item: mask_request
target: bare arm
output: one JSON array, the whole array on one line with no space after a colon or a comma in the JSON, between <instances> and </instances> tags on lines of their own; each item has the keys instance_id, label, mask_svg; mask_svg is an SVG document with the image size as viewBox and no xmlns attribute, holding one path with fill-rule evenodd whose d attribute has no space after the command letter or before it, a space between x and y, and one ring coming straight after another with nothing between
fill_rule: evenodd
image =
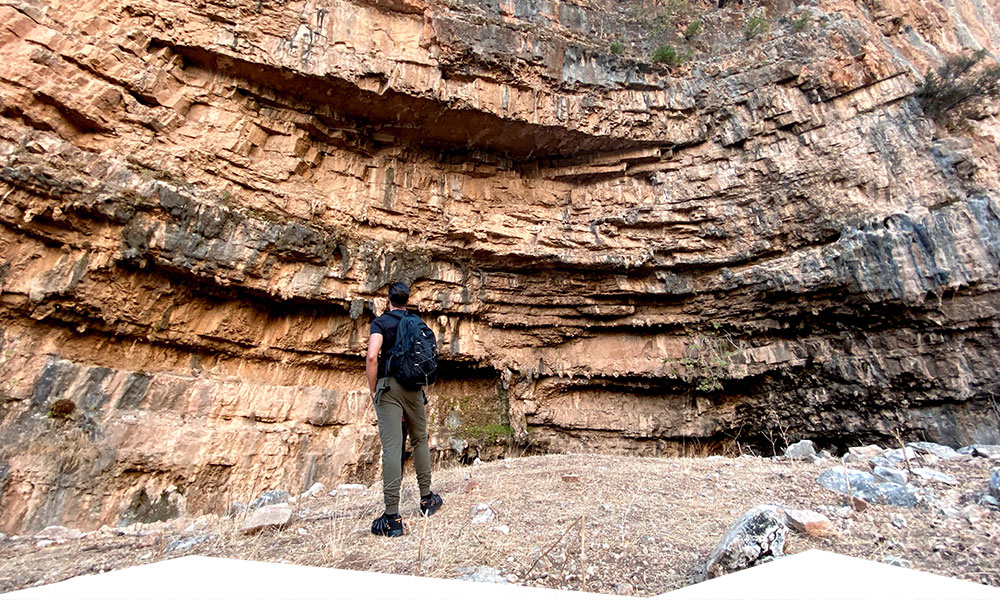
<instances>
[{"instance_id":1,"label":"bare arm","mask_svg":"<svg viewBox=\"0 0 1000 600\"><path fill-rule=\"evenodd\" d=\"M378 358L383 341L383 335L380 333L374 333L370 336L366 359L366 372L371 396L374 396L377 380Z\"/></svg>"}]
</instances>

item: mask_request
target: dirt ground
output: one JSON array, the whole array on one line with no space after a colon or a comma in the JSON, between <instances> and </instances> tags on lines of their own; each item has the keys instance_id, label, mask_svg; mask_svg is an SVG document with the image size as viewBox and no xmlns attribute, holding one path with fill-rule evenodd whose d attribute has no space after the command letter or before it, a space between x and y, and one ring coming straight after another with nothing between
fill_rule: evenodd
<instances>
[{"instance_id":1,"label":"dirt ground","mask_svg":"<svg viewBox=\"0 0 1000 600\"><path fill-rule=\"evenodd\" d=\"M1000 512L983 508L960 512L983 495L996 462L984 458L938 462L933 468L957 477L959 485L919 482L934 495L936 507L899 508L872 504L862 512L845 507L845 499L819 486L817 476L840 461L830 459L815 463L754 457L661 459L588 455L553 455L527 457L435 471L434 488L446 501L441 511L426 519L418 515L416 482L408 465L401 506L406 535L391 540L370 535L370 521L382 512L380 486L296 501L298 520L284 529L245 535L238 532L239 519L211 515L120 529L106 527L75 540L49 545L31 537L12 537L0 541L0 592L191 554L448 578L458 577L462 568L488 566L511 583L650 597L689 584L727 528L746 510L761 503L816 510L832 518L837 534L821 539L791 532L785 544L786 555L816 548L879 561L893 556L910 562L912 568L1000 587ZM490 522L472 523L475 506L489 504ZM171 550L171 542L202 539L190 549ZM939 507L955 507L950 514Z\"/></svg>"}]
</instances>

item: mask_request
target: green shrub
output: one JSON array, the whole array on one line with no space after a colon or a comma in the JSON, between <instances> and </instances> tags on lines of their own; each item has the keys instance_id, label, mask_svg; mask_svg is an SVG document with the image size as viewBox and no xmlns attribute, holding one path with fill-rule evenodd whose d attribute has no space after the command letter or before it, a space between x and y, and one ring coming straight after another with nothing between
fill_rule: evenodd
<instances>
[{"instance_id":1,"label":"green shrub","mask_svg":"<svg viewBox=\"0 0 1000 600\"><path fill-rule=\"evenodd\" d=\"M616 41L611 44L609 49L611 53L618 55L624 54L624 45L621 41Z\"/></svg>"},{"instance_id":2,"label":"green shrub","mask_svg":"<svg viewBox=\"0 0 1000 600\"><path fill-rule=\"evenodd\" d=\"M700 20L695 20L688 24L685 30L683 35L685 39L689 41L693 39L698 36L701 32L703 27L703 22Z\"/></svg>"},{"instance_id":3,"label":"green shrub","mask_svg":"<svg viewBox=\"0 0 1000 600\"><path fill-rule=\"evenodd\" d=\"M769 24L765 19L757 15L753 15L748 19L744 25L743 32L745 39L749 41L769 30Z\"/></svg>"},{"instance_id":4,"label":"green shrub","mask_svg":"<svg viewBox=\"0 0 1000 600\"><path fill-rule=\"evenodd\" d=\"M1000 98L1000 66L993 66L974 69L986 54L986 50L979 50L971 54L961 54L949 56L943 65L934 70L928 70L925 78L916 91L916 97L926 114L932 118L954 123L956 119L966 118L965 110L971 100Z\"/></svg>"},{"instance_id":5,"label":"green shrub","mask_svg":"<svg viewBox=\"0 0 1000 600\"><path fill-rule=\"evenodd\" d=\"M808 25L810 20L810 15L808 12L804 12L792 21L792 28L794 32L800 32L804 30Z\"/></svg>"},{"instance_id":6,"label":"green shrub","mask_svg":"<svg viewBox=\"0 0 1000 600\"><path fill-rule=\"evenodd\" d=\"M76 408L73 402L65 398L61 398L53 402L48 411L49 418L56 419L66 419Z\"/></svg>"},{"instance_id":7,"label":"green shrub","mask_svg":"<svg viewBox=\"0 0 1000 600\"><path fill-rule=\"evenodd\" d=\"M677 51L677 50L670 46L663 45L656 48L652 55L652 61L660 63L665 63L672 66L677 66L682 64L687 60L688 56Z\"/></svg>"}]
</instances>

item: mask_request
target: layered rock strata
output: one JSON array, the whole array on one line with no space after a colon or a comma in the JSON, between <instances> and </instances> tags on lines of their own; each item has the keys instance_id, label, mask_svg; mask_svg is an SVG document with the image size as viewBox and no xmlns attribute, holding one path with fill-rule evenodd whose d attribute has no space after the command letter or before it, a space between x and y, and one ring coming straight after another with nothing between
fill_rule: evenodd
<instances>
[{"instance_id":1,"label":"layered rock strata","mask_svg":"<svg viewBox=\"0 0 1000 600\"><path fill-rule=\"evenodd\" d=\"M913 93L922 72L961 48L997 49L996 2L821 2L805 9L810 26L799 32L787 16L759 39L723 44L672 70L608 52L607 40L632 34L613 2L424 3L419 0L71 3L11 0L0 5L0 370L4 409L0 422L0 530L13 532L213 511L269 488L304 489L312 483L373 474L379 447L362 371L367 329L391 280L412 281L414 303L439 337L444 373L430 393L435 448L460 448L465 413L500 407L495 424L530 449L674 454L740 450L773 451L802 436L830 445L890 439L895 433L956 445L998 442L1000 228L997 109L984 105L964 133L949 133L923 115Z\"/></svg>"}]
</instances>

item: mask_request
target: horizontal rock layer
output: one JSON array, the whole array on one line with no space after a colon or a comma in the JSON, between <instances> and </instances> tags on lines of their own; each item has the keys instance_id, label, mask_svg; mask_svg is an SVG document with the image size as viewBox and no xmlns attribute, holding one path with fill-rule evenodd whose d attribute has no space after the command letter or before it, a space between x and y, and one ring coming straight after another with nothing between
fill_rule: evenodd
<instances>
[{"instance_id":1,"label":"horizontal rock layer","mask_svg":"<svg viewBox=\"0 0 1000 600\"><path fill-rule=\"evenodd\" d=\"M271 488L305 489L312 483L373 475L379 446L362 370L367 329L393 279L413 281L413 302L439 337L443 377L429 392L434 446L443 452L484 431L511 430L517 443L536 449L672 454L775 449L806 435L823 446L891 438L894 432L955 445L996 443L1000 234L996 108L983 106L964 134L949 133L924 117L913 93L923 71L962 47L997 50L996 3L824 2L808 9L810 27L801 31L772 11L772 29L757 40L721 43L674 71L607 51L607 40L636 34L616 2L425 3L418 0L203 3L134 1L127 3L14 1L0 6L0 377L4 409L0 422L0 530L14 532L219 510ZM737 9L704 13L723 24L748 17Z\"/></svg>"}]
</instances>

